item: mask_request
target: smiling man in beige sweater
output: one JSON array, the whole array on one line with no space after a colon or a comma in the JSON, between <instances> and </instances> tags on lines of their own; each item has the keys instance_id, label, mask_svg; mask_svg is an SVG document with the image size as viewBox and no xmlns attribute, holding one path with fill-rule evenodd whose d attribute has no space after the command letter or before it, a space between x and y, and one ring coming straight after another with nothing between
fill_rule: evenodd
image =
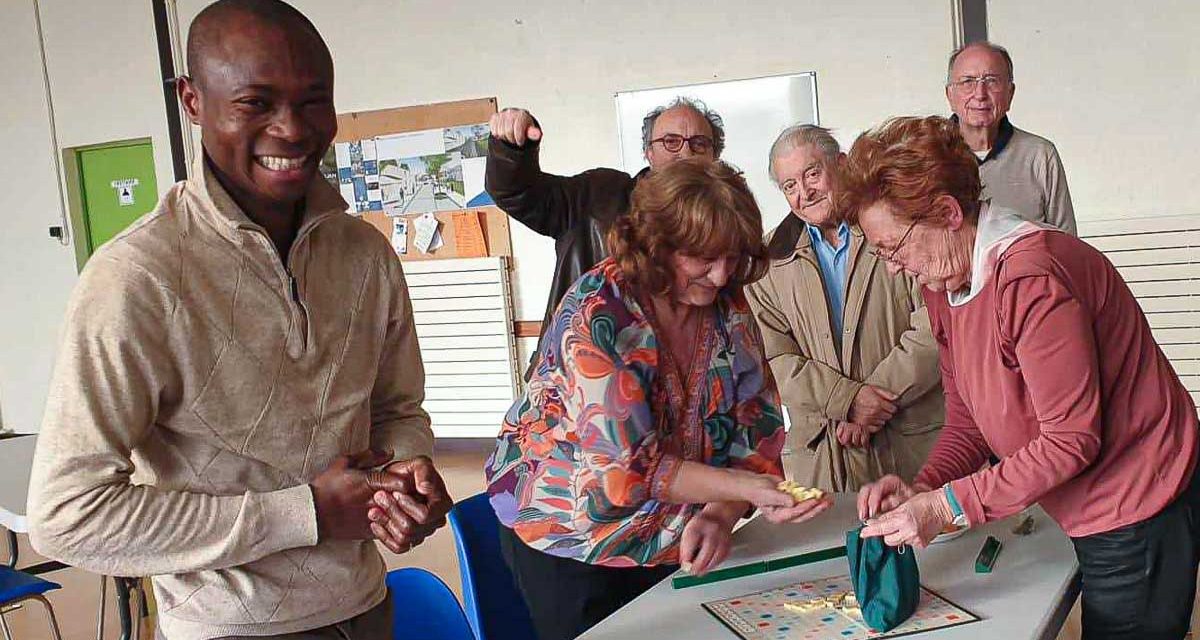
<instances>
[{"instance_id":1,"label":"smiling man in beige sweater","mask_svg":"<svg viewBox=\"0 0 1200 640\"><path fill-rule=\"evenodd\" d=\"M384 563L373 537L404 553L443 523L451 501L432 463L429 418L422 409L424 377L402 267L384 236L344 212L346 205L316 169L336 131L332 57L312 23L280 0L221 0L197 15L188 37L189 76L180 80L179 94L189 118L201 127L204 154L191 178L172 187L158 207L91 257L70 304L34 465L29 508L32 544L41 553L97 573L152 577L159 606L159 637L171 640L254 637L383 639L391 635Z\"/></svg>"}]
</instances>

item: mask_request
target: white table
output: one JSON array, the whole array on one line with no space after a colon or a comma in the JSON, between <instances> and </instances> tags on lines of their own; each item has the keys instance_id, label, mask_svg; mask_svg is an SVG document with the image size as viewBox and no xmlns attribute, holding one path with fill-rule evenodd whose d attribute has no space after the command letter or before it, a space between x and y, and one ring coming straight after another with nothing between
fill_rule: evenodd
<instances>
[{"instance_id":1,"label":"white table","mask_svg":"<svg viewBox=\"0 0 1200 640\"><path fill-rule=\"evenodd\" d=\"M982 618L980 622L928 632L921 636L939 640L1034 639L1054 640L1079 592L1078 569L1071 542L1042 510L1035 508L1036 531L1028 537L1011 534L1011 519L977 528L957 538L918 552L922 584L960 607ZM701 607L701 603L747 594L795 582L847 574L848 566L845 557L798 567L675 590L669 577L581 636L581 640L641 638L703 640L737 637ZM859 524L852 495L837 495L833 509L812 521L795 525L773 525L760 517L735 533L735 547L724 567L844 545L845 532ZM988 534L996 537L1004 544L992 574L975 574L974 562Z\"/></svg>"},{"instance_id":2,"label":"white table","mask_svg":"<svg viewBox=\"0 0 1200 640\"><path fill-rule=\"evenodd\" d=\"M27 533L28 529L25 516L32 462L37 439L35 435L20 435L0 439L0 526L16 533Z\"/></svg>"}]
</instances>

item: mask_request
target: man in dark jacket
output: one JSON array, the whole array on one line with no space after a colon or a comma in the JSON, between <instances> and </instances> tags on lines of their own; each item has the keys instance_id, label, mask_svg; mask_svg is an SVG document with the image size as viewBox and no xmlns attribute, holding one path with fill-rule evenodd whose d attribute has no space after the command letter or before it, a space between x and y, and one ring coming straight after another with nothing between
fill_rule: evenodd
<instances>
[{"instance_id":1,"label":"man in dark jacket","mask_svg":"<svg viewBox=\"0 0 1200 640\"><path fill-rule=\"evenodd\" d=\"M539 149L542 132L537 120L525 109L507 108L492 116L490 122L491 138L488 148L485 187L498 206L511 217L536 232L555 240L556 263L542 331L561 298L579 276L608 256L603 236L614 219L626 213L637 178L615 169L597 168L569 177L545 173L540 168ZM699 101L680 97L669 104L655 108L644 117L642 131L644 154L649 164L638 176L662 167L676 160L696 156L718 158L725 144L722 118ZM530 369L536 361L540 345L531 357Z\"/></svg>"}]
</instances>

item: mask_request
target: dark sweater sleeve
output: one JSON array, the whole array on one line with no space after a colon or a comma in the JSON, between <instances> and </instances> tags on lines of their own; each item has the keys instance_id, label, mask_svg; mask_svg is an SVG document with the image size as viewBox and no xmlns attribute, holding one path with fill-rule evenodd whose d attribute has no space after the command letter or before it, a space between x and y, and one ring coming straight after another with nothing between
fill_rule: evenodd
<instances>
[{"instance_id":1,"label":"dark sweater sleeve","mask_svg":"<svg viewBox=\"0 0 1200 640\"><path fill-rule=\"evenodd\" d=\"M561 176L542 172L539 161L539 142L531 141L519 147L493 137L489 140L485 179L485 189L499 207L510 216L539 234L557 239L562 237L585 217L607 218L625 210L634 178L621 171L604 168L593 169L573 176Z\"/></svg>"}]
</instances>

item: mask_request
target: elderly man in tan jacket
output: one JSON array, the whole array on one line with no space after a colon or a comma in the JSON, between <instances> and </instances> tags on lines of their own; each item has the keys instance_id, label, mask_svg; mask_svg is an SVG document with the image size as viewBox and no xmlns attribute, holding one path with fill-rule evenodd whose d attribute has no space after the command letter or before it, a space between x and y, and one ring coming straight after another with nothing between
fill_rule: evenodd
<instances>
[{"instance_id":1,"label":"elderly man in tan jacket","mask_svg":"<svg viewBox=\"0 0 1200 640\"><path fill-rule=\"evenodd\" d=\"M790 419L788 477L831 491L852 491L888 473L911 479L920 468L942 425L944 408L938 366L938 354L920 292L920 285L904 275L889 276L883 258L867 245L861 230L843 223L833 208L831 187L841 153L838 144L825 128L802 124L785 130L771 147L770 172L787 199L792 213L769 236L770 271L746 290L763 333L765 349Z\"/></svg>"}]
</instances>

